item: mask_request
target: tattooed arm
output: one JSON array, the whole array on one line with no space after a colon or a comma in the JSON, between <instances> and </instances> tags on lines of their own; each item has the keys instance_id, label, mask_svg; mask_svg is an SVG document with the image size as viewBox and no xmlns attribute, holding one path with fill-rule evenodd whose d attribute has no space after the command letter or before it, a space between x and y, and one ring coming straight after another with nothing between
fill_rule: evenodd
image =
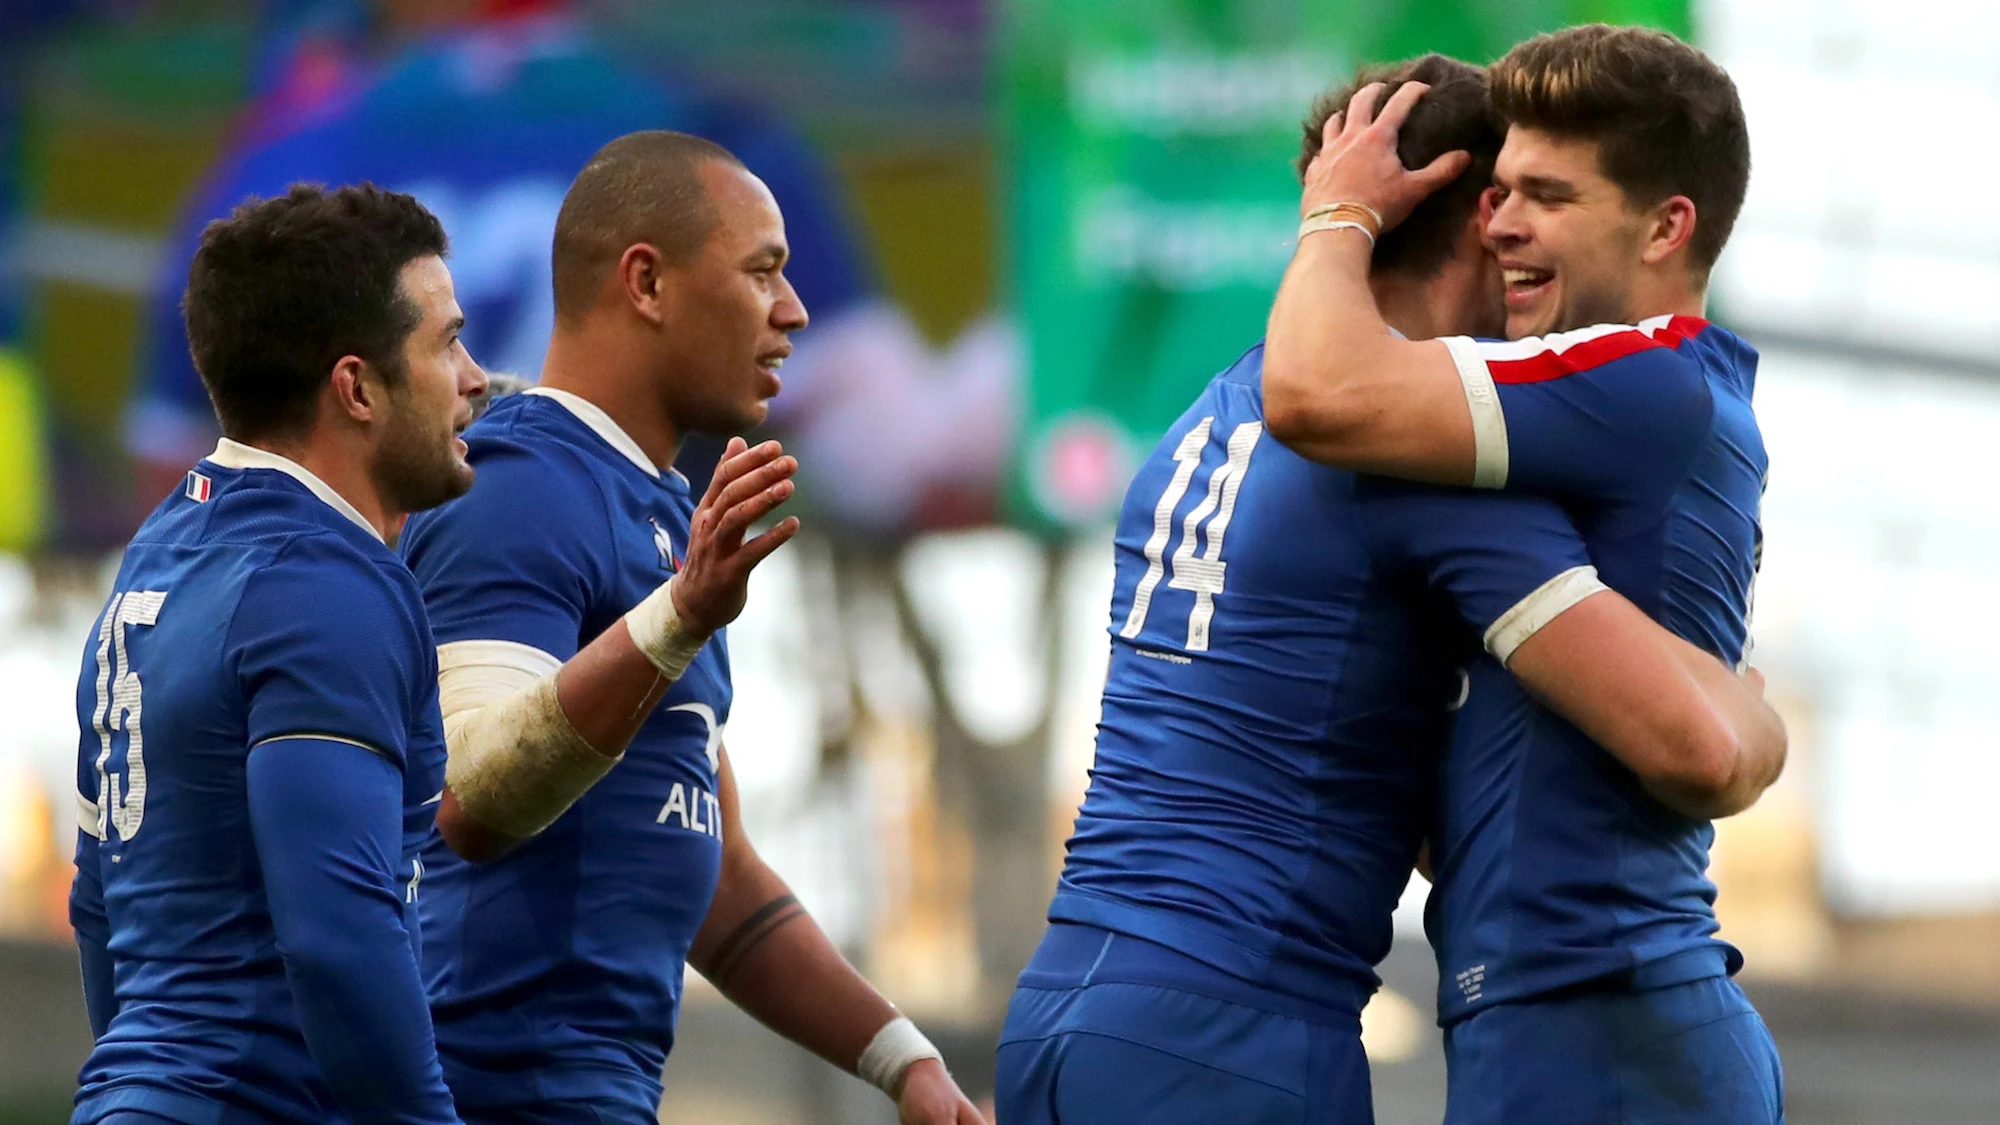
<instances>
[{"instance_id":1,"label":"tattooed arm","mask_svg":"<svg viewBox=\"0 0 2000 1125\"><path fill-rule=\"evenodd\" d=\"M742 831L733 771L725 748L719 758L718 795L722 818L724 855L720 878L710 911L694 942L688 962L739 1007L769 1027L852 1074L879 1033L900 1016L896 1009L846 961L781 880L758 856ZM899 1117L907 1125L981 1125L981 1119L935 1057L908 1062L884 1087L899 1104Z\"/></svg>"}]
</instances>

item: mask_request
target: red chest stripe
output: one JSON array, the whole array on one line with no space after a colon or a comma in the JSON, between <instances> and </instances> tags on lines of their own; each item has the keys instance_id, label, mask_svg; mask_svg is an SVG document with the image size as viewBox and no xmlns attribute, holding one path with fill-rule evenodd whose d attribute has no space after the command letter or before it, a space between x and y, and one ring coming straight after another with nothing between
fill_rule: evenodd
<instances>
[{"instance_id":1,"label":"red chest stripe","mask_svg":"<svg viewBox=\"0 0 2000 1125\"><path fill-rule=\"evenodd\" d=\"M1521 384L1547 381L1599 367L1648 349L1660 347L1675 348L1707 327L1709 322L1697 317L1677 316L1650 332L1635 328L1600 336L1574 344L1559 351L1552 347L1521 358L1488 358L1487 365L1495 384Z\"/></svg>"}]
</instances>

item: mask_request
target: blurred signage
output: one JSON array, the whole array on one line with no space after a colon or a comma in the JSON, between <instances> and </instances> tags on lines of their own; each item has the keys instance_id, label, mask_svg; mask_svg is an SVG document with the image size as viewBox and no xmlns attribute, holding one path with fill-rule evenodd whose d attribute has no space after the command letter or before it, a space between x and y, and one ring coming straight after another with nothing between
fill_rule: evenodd
<instances>
[{"instance_id":1,"label":"blurred signage","mask_svg":"<svg viewBox=\"0 0 2000 1125\"><path fill-rule=\"evenodd\" d=\"M1404 58L1433 49L1484 62L1537 30L1588 20L1649 23L1687 34L1687 0L1400 0L1097 0L1003 0L1001 82L1012 298L1027 331L1029 375L1013 510L1023 521L1046 530L1095 523L1113 516L1135 464L1211 376L1261 336L1271 294L1290 256L1297 215L1296 157L1303 118L1314 96L1348 77L1359 60Z\"/></svg>"}]
</instances>

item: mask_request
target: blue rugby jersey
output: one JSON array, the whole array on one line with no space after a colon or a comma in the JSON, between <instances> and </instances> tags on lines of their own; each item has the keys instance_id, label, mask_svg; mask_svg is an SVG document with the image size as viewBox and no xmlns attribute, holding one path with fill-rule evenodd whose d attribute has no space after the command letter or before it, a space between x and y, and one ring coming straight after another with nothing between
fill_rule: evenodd
<instances>
[{"instance_id":1,"label":"blue rugby jersey","mask_svg":"<svg viewBox=\"0 0 2000 1125\"><path fill-rule=\"evenodd\" d=\"M1558 576L1589 566L1582 544L1558 506L1539 498L1397 484L1312 464L1263 434L1260 345L1215 379L1158 445L1130 485L1117 532L1111 658L1092 776L1049 919L1097 926L1167 945L1253 986L1323 1008L1356 1013L1379 982L1372 970L1391 944L1391 916L1430 820L1437 757L1446 737L1465 630L1430 597L1433 582L1482 630Z\"/></svg>"},{"instance_id":2,"label":"blue rugby jersey","mask_svg":"<svg viewBox=\"0 0 2000 1125\"><path fill-rule=\"evenodd\" d=\"M544 832L490 864L467 864L440 841L427 858L424 908L426 970L445 1075L460 1104L469 1107L532 1105L545 1100L610 1095L651 1110L659 1103L663 1063L673 1043L685 959L713 898L723 852L716 778L721 734L732 700L726 644L720 633L706 645L635 736L620 764ZM497 642L536 649L553 663L567 660L672 575L685 551L695 500L680 473L658 471L607 415L578 397L540 388L498 401L465 435L479 479L468 496L412 519L401 544L419 580L446 660L457 645Z\"/></svg>"},{"instance_id":3,"label":"blue rugby jersey","mask_svg":"<svg viewBox=\"0 0 2000 1125\"><path fill-rule=\"evenodd\" d=\"M1713 827L1672 813L1644 792L1635 775L1567 723L1533 702L1496 660L1476 660L1443 772L1432 854L1437 878L1426 922L1440 965L1439 1020L1447 1025L1490 1005L1592 983L1600 987L1653 987L1738 969L1739 952L1715 938L1714 887L1706 875ZM1538 490L1559 499L1573 517L1603 580L1675 633L1732 664L1742 659L1760 535L1758 513L1767 460L1751 405L1756 354L1736 336L1695 317L1658 317L1634 326L1605 326L1505 343L1447 340L1473 402L1481 484Z\"/></svg>"},{"instance_id":4,"label":"blue rugby jersey","mask_svg":"<svg viewBox=\"0 0 2000 1125\"><path fill-rule=\"evenodd\" d=\"M418 969L419 851L434 833L432 799L443 787L444 752L433 642L411 573L351 506L313 475L282 457L225 440L146 521L125 553L110 600L85 648L78 688L79 873L72 898L96 1043L81 1072L75 1121L83 1125L122 1109L195 1125L245 1125L300 1121L456 1122L439 1070ZM336 810L333 819L388 826L372 838L337 848L280 819L300 786L368 798Z\"/></svg>"}]
</instances>

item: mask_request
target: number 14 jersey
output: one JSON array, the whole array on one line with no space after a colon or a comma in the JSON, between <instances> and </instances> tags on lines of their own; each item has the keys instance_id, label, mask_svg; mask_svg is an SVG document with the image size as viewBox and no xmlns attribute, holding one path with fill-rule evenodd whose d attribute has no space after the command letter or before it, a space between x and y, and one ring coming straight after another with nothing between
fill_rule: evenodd
<instances>
[{"instance_id":1,"label":"number 14 jersey","mask_svg":"<svg viewBox=\"0 0 2000 1125\"><path fill-rule=\"evenodd\" d=\"M1477 649L1474 629L1511 648L1541 616L1523 611L1590 568L1582 543L1561 509L1537 497L1405 484L1310 464L1264 433L1260 345L1215 379L1152 452L1128 491L1117 534L1111 658L1091 779L1049 918L1096 926L1170 946L1244 982L1322 1007L1358 1012L1379 982L1372 968L1389 949L1392 914L1428 826L1438 761L1461 683L1456 667Z\"/></svg>"}]
</instances>

